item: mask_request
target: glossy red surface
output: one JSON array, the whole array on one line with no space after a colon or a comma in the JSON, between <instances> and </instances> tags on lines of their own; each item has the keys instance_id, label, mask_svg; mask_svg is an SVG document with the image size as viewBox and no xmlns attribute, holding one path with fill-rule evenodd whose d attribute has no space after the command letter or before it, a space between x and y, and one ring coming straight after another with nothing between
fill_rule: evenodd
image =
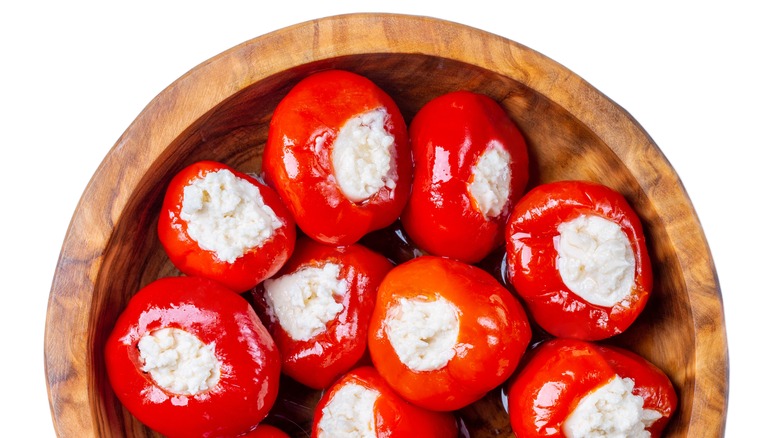
<instances>
[{"instance_id":1,"label":"glossy red surface","mask_svg":"<svg viewBox=\"0 0 780 438\"><path fill-rule=\"evenodd\" d=\"M272 189L249 176L220 163L211 161L201 161L184 168L169 182L158 223L158 236L168 256L176 268L188 275L199 276L213 279L238 292L247 291L279 270L292 253L295 243L296 231L292 216ZM230 170L233 174L257 187L264 203L272 209L283 224L259 247L250 250L232 263L218 259L212 251L202 249L187 233L187 223L180 217L185 187L194 180L222 169Z\"/></svg>"},{"instance_id":2,"label":"glossy red surface","mask_svg":"<svg viewBox=\"0 0 780 438\"><path fill-rule=\"evenodd\" d=\"M276 277L293 273L304 267L320 267L328 263L338 264L341 268L340 278L347 281L347 292L342 296L335 296L337 302L345 307L327 326L325 331L305 341L294 340L276 320L272 321L268 316L268 303L264 300L265 290L261 284L252 292L259 314L266 324L280 350L283 372L306 386L317 389L324 389L356 364L366 353L368 325L375 305L377 290L381 281L392 266L386 258L358 244L340 247L321 244L303 236L299 241L293 256Z\"/></svg>"},{"instance_id":3,"label":"glossy red surface","mask_svg":"<svg viewBox=\"0 0 780 438\"><path fill-rule=\"evenodd\" d=\"M532 318L545 330L554 336L593 340L604 339L625 331L643 310L652 288L653 277L648 253L640 219L622 195L603 185L582 181L559 181L538 186L527 193L515 206L506 229L507 268L509 280L527 305ZM562 223L573 219L583 214L597 215L617 223L628 237L635 260L634 285L625 305L621 302L612 307L604 307L589 303L573 292L563 283L556 262L558 255L555 245L555 240L559 234L556 227Z\"/></svg>"},{"instance_id":4,"label":"glossy red surface","mask_svg":"<svg viewBox=\"0 0 780 438\"><path fill-rule=\"evenodd\" d=\"M677 407L677 398L674 388L666 375L649 362L633 353L618 348L599 345L585 341L566 339L554 339L545 342L529 352L528 360L523 363L519 372L510 382L508 392L508 409L513 430L517 436L532 438L537 437L563 437L562 424L584 396L603 385L616 376L633 379L635 383L633 393L644 398L644 409L653 409L664 415L648 429L653 438L659 437Z\"/></svg>"},{"instance_id":5,"label":"glossy red surface","mask_svg":"<svg viewBox=\"0 0 780 438\"><path fill-rule=\"evenodd\" d=\"M455 260L432 256L423 256L400 265L389 272L380 286L375 310L370 323L368 344L371 356L376 369L401 396L413 403L431 410L456 410L476 401L505 381L515 369L531 338L531 330L525 313L518 300L494 278L481 269ZM430 371L413 371L401 361L389 341L384 327L388 311L401 298L430 301L439 297L447 299L458 309L460 329L457 340L455 356L441 369Z\"/></svg>"},{"instance_id":6,"label":"glossy red surface","mask_svg":"<svg viewBox=\"0 0 780 438\"><path fill-rule=\"evenodd\" d=\"M409 403L397 395L375 369L369 366L354 369L340 379L330 388L326 392L315 408L311 438L316 438L322 435L319 426L324 408L338 391L346 385L351 384L356 384L380 393L374 406L374 416L377 438L406 438L429 437L452 438L458 436L458 426L455 418L452 413L429 411Z\"/></svg>"},{"instance_id":7,"label":"glossy red surface","mask_svg":"<svg viewBox=\"0 0 780 438\"><path fill-rule=\"evenodd\" d=\"M169 277L154 281L134 295L118 319L106 343L105 350L106 367L112 388L124 406L137 418L152 429L172 438L181 437L239 435L259 423L268 413L277 397L280 372L279 353L271 337L247 301L239 295L212 280L192 277ZM220 378L215 386L203 392L190 396L170 393L156 384L149 374L141 370L142 364L137 345L141 337L146 334L167 327L181 329L195 336L205 344L214 344L215 354L220 362Z\"/></svg>"},{"instance_id":8,"label":"glossy red surface","mask_svg":"<svg viewBox=\"0 0 780 438\"><path fill-rule=\"evenodd\" d=\"M345 71L331 70L308 76L296 85L277 106L270 121L269 132L262 163L265 180L277 189L302 231L319 242L337 245L353 244L367 233L387 226L397 219L407 200L411 184L412 166L406 123L393 99L367 78ZM336 182L331 155L333 143L343 125L352 117L382 107L390 114L384 128L395 137L396 188L384 187L364 202L356 204L346 198Z\"/></svg>"},{"instance_id":9,"label":"glossy red surface","mask_svg":"<svg viewBox=\"0 0 780 438\"><path fill-rule=\"evenodd\" d=\"M497 102L486 96L467 91L457 91L435 98L422 107L415 116L410 127L410 138L415 166L411 195L402 216L403 225L413 241L430 254L455 258L468 263L478 262L503 243L505 224L513 206L522 195L528 181L529 164L525 139L517 127ZM485 216L469 193L468 186L473 180L473 170L485 152L495 147L501 147L509 153L510 159L509 197L500 214L491 218Z\"/></svg>"}]
</instances>

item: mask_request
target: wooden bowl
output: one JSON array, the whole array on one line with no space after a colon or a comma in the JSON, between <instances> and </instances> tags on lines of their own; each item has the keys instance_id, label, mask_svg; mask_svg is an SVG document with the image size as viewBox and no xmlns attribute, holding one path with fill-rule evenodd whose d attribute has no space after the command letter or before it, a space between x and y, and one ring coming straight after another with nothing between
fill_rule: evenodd
<instances>
[{"instance_id":1,"label":"wooden bowl","mask_svg":"<svg viewBox=\"0 0 780 438\"><path fill-rule=\"evenodd\" d=\"M51 410L56 431L63 437L154 435L122 408L108 384L102 358L103 344L120 310L137 290L158 277L176 273L157 240L155 225L166 183L184 166L202 159L220 160L245 172L258 172L270 117L277 103L295 83L313 72L339 67L367 76L394 97L408 121L432 97L464 88L492 96L504 107L527 137L531 162L531 185L560 179L587 179L607 184L625 195L643 220L655 274L655 290L641 318L625 333L612 341L644 355L668 374L680 395L679 409L667 430L670 437L723 436L728 392L728 361L722 303L714 265L699 222L679 178L654 142L636 121L620 107L566 68L527 47L483 31L431 18L398 15L360 14L320 19L286 28L241 44L197 66L159 94L127 129L97 170L78 205L64 243L51 290L45 333L45 360ZM512 436L498 391L460 414L474 436Z\"/></svg>"}]
</instances>

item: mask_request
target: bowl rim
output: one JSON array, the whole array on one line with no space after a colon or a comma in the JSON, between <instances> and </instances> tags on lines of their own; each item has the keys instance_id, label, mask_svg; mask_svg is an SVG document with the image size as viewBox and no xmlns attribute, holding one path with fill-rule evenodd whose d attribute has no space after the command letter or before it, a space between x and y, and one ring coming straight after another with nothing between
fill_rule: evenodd
<instances>
[{"instance_id":1,"label":"bowl rim","mask_svg":"<svg viewBox=\"0 0 780 438\"><path fill-rule=\"evenodd\" d=\"M674 223L661 217L663 227L675 229L669 236L680 266L691 267L682 270L694 323L694 374L692 418L704 417L721 423L694 426L687 431L693 436L711 436L714 428L724 434L728 396L728 355L721 292L711 254L694 207L672 166L643 128L622 108L564 66L519 43L473 27L432 17L384 13L358 13L332 16L306 21L262 35L233 47L201 63L168 86L145 107L110 150L87 185L71 219L53 277L46 318L44 355L47 389L54 428L59 436L98 436L96 421L83 413L90 410L88 359L90 355L90 308L104 248L144 172L179 134L223 101L263 79L301 65L299 58L278 53L278 47L288 47L291 53L308 52L309 63L344 56L378 53L427 55L469 63L497 73L529 87L572 114L620 157L652 202L675 218ZM441 37L455 33L461 38L484 41L480 45L446 44ZM649 161L676 178L661 181L642 164ZM608 132L600 120L613 120L629 128L619 134ZM97 195L99 199L113 199L110 208L88 202ZM318 31L338 30L338 38L318 38ZM587 102L565 97L585 91L589 94ZM376 38L376 26L383 27L385 38ZM196 98L188 97L188 90L201 89ZM129 179L120 187L115 185L118 176ZM724 397L712 399L713 391L719 391ZM421 32L401 31L412 28Z\"/></svg>"}]
</instances>

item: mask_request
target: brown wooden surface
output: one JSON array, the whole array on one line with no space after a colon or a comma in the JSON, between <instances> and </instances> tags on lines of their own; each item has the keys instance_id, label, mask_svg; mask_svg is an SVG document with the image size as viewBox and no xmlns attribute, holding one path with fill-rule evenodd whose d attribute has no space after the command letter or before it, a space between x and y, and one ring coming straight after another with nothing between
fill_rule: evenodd
<instances>
[{"instance_id":1,"label":"brown wooden surface","mask_svg":"<svg viewBox=\"0 0 780 438\"><path fill-rule=\"evenodd\" d=\"M153 435L122 408L107 385L101 347L123 305L134 292L160 275L175 274L156 239L154 225L166 183L183 166L201 159L221 160L246 172L259 172L260 158L272 109L291 86L311 72L332 68L344 68L368 76L395 98L408 121L428 99L459 88L488 94L504 106L529 140L533 183L575 178L599 181L622 192L640 214L649 237L656 287L647 308L635 325L612 342L627 346L651 360L669 375L680 395L680 408L669 427L667 437L714 437L723 435L728 393L728 358L721 297L712 258L693 207L674 170L642 127L627 113L572 72L529 48L486 32L430 18L392 15L362 14L326 18L286 28L239 45L194 68L157 96L119 139L92 178L72 219L52 285L45 334L46 373L54 426L61 437ZM471 436L503 436L509 434L499 395L493 395L461 416L478 427Z\"/></svg>"}]
</instances>

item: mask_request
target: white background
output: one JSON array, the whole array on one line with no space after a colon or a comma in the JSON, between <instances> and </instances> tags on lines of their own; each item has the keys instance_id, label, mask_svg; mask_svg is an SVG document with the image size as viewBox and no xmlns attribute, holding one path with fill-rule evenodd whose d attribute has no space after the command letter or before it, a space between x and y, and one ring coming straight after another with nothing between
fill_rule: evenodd
<instances>
[{"instance_id":1,"label":"white background","mask_svg":"<svg viewBox=\"0 0 780 438\"><path fill-rule=\"evenodd\" d=\"M263 2L185 2L181 1L93 2L4 2L0 9L0 142L2 146L0 182L0 262L3 302L0 306L0 362L4 383L0 391L0 428L3 436L53 436L43 370L43 332L49 288L68 223L83 190L97 166L127 126L157 93L197 64L237 44L276 29L310 19L349 12L393 12L432 16L474 26L509 38L537 50L574 71L631 113L654 139L680 175L700 217L717 266L725 306L731 369L727 437L756 436L776 420L777 366L770 357L778 347L778 230L777 133L779 125L778 13L758 1L728 2L515 2L473 1L459 4L418 1L361 1L273 2L273 11Z\"/></svg>"}]
</instances>

